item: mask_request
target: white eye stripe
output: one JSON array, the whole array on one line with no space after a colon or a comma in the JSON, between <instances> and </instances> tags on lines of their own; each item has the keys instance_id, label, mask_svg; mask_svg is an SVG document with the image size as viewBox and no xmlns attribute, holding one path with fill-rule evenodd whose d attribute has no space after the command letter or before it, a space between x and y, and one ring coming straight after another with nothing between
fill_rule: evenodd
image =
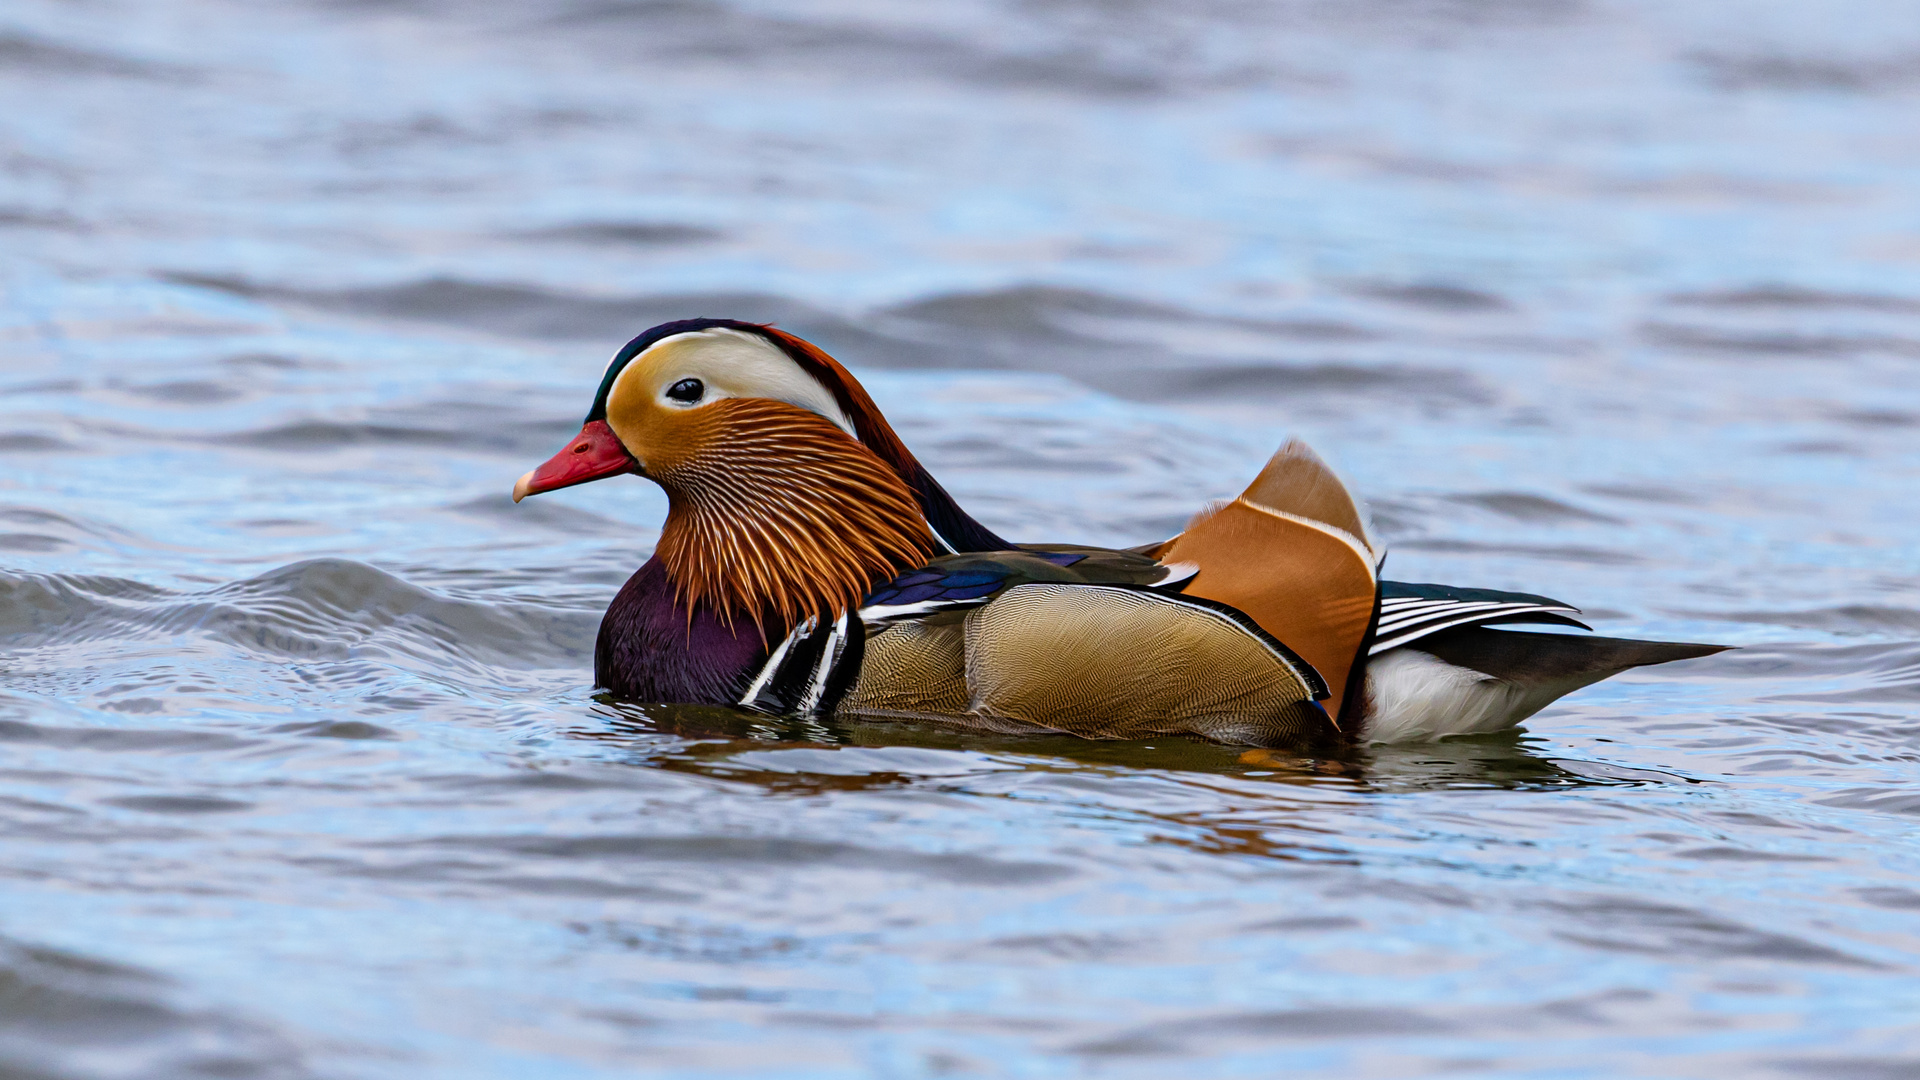
<instances>
[{"instance_id":1,"label":"white eye stripe","mask_svg":"<svg viewBox=\"0 0 1920 1080\"><path fill-rule=\"evenodd\" d=\"M630 393L639 387L623 386L633 379L643 379L657 401L678 408L687 408L729 398L762 398L784 402L820 415L857 438L855 429L831 392L776 345L760 336L726 328L716 328L673 335L655 343L635 357L617 377L609 398L623 389ZM700 382L704 392L694 401L681 401L668 396L673 387L689 379Z\"/></svg>"}]
</instances>

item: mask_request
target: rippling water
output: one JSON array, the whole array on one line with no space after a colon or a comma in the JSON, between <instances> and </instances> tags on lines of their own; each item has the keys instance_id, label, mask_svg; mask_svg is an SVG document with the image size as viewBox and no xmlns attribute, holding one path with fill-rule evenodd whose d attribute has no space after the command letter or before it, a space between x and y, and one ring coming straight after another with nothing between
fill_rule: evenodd
<instances>
[{"instance_id":1,"label":"rippling water","mask_svg":"<svg viewBox=\"0 0 1920 1080\"><path fill-rule=\"evenodd\" d=\"M1920 379L1920 28L1907 4L1517 0L817 3L14 0L0 26L0 1074L23 1078L821 1076L1920 1076L1920 782ZM590 647L601 609L655 540L664 500L642 481L603 483L512 506L509 485L574 431L612 348L654 321L697 314L772 319L827 346L857 370L924 460L990 527L1023 539L1134 543L1165 535L1206 499L1234 492L1286 433L1309 437L1369 500L1397 578L1538 591L1582 605L1606 634L1731 642L1742 650L1581 691L1509 736L1247 763L1228 747L982 738L914 728L781 725L714 710L613 706L590 695Z\"/></svg>"}]
</instances>

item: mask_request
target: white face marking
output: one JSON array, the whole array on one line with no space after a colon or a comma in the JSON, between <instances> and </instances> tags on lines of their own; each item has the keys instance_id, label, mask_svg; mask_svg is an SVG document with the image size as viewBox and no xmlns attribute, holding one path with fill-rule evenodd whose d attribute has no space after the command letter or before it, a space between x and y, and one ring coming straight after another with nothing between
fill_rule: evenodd
<instances>
[{"instance_id":1,"label":"white face marking","mask_svg":"<svg viewBox=\"0 0 1920 1080\"><path fill-rule=\"evenodd\" d=\"M692 409L724 398L762 398L784 402L824 417L857 439L854 429L829 390L812 377L775 344L757 335L723 327L672 335L657 342L633 358L617 378L614 387L624 396L638 389L665 408ZM668 396L669 389L687 378L700 381L703 391L696 401L681 401ZM630 380L640 380L640 385L628 386Z\"/></svg>"}]
</instances>

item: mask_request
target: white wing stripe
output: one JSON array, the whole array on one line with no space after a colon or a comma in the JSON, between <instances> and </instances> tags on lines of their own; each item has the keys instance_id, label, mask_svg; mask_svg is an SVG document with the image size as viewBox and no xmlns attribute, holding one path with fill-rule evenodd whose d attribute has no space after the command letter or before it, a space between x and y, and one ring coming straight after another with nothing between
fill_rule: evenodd
<instances>
[{"instance_id":1,"label":"white wing stripe","mask_svg":"<svg viewBox=\"0 0 1920 1080\"><path fill-rule=\"evenodd\" d=\"M1383 615L1401 615L1452 608L1468 604L1490 604L1509 603L1505 601L1473 601L1446 599L1409 599L1398 598L1383 600L1381 604Z\"/></svg>"},{"instance_id":2,"label":"white wing stripe","mask_svg":"<svg viewBox=\"0 0 1920 1080\"><path fill-rule=\"evenodd\" d=\"M985 602L985 597L978 600L954 601L932 600L900 605L875 605L860 609L858 615L867 624L878 625L902 618L935 612L947 608L957 608L979 606Z\"/></svg>"},{"instance_id":3,"label":"white wing stripe","mask_svg":"<svg viewBox=\"0 0 1920 1080\"><path fill-rule=\"evenodd\" d=\"M1505 609L1495 612L1478 611L1453 617L1443 616L1422 624L1397 630L1388 636L1378 637L1369 648L1369 655L1375 655L1436 632L1457 626L1474 623L1493 615L1502 616L1543 613L1562 614L1574 613L1574 609L1561 606L1535 605L1503 605Z\"/></svg>"},{"instance_id":4,"label":"white wing stripe","mask_svg":"<svg viewBox=\"0 0 1920 1080\"><path fill-rule=\"evenodd\" d=\"M1521 604L1491 601L1446 604L1438 608L1425 608L1415 611L1398 611L1390 615L1383 614L1378 628L1384 630L1438 615L1471 612L1489 612L1504 608L1535 608L1541 605Z\"/></svg>"},{"instance_id":5,"label":"white wing stripe","mask_svg":"<svg viewBox=\"0 0 1920 1080\"><path fill-rule=\"evenodd\" d=\"M1401 622L1383 631L1376 628L1376 636L1396 636L1442 622L1452 623L1457 617L1468 617L1478 619L1501 618L1521 614L1546 613L1572 615L1577 614L1576 610L1561 606L1512 604L1488 610L1470 610L1458 609L1434 612L1417 619Z\"/></svg>"}]
</instances>

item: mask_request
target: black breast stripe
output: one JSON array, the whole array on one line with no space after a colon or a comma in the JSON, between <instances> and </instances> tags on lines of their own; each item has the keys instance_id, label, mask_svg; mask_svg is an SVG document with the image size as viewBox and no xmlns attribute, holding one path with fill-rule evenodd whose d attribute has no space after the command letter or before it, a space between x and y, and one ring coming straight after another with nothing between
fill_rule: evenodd
<instances>
[{"instance_id":1,"label":"black breast stripe","mask_svg":"<svg viewBox=\"0 0 1920 1080\"><path fill-rule=\"evenodd\" d=\"M799 625L775 649L747 689L739 704L751 710L776 715L810 714L830 711L852 682L863 656L864 628L844 613L830 622L810 618Z\"/></svg>"}]
</instances>

